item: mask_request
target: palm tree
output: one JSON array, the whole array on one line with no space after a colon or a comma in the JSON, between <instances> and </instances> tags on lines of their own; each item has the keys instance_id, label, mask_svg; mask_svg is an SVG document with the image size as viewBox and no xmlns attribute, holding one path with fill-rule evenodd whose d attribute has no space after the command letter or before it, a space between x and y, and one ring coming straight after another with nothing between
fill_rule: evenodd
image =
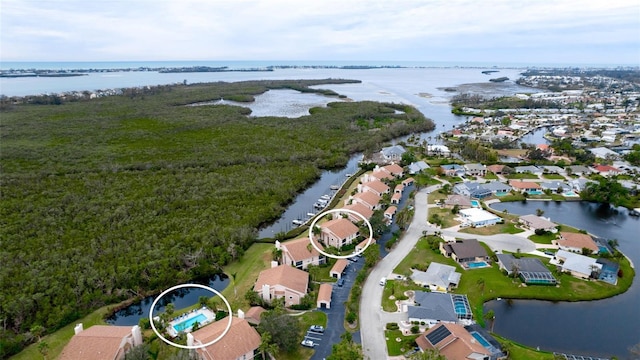
<instances>
[{"instance_id":1,"label":"palm tree","mask_svg":"<svg viewBox=\"0 0 640 360\"><path fill-rule=\"evenodd\" d=\"M493 328L495 320L495 312L492 310L487 311L489 312L484 313L484 319L491 322L491 332L493 332Z\"/></svg>"},{"instance_id":2,"label":"palm tree","mask_svg":"<svg viewBox=\"0 0 640 360\"><path fill-rule=\"evenodd\" d=\"M258 348L263 360L266 360L266 358L268 354L272 356L277 352L278 348L276 344L272 342L272 338L270 333L265 331L261 336L261 342Z\"/></svg>"},{"instance_id":3,"label":"palm tree","mask_svg":"<svg viewBox=\"0 0 640 360\"><path fill-rule=\"evenodd\" d=\"M536 208L536 215L538 216L542 216L544 214L544 210L538 208L537 210Z\"/></svg>"}]
</instances>

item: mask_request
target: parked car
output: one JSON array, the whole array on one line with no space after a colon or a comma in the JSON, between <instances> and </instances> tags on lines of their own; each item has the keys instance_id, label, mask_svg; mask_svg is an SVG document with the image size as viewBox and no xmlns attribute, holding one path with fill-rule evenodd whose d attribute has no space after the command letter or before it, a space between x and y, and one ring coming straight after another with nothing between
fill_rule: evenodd
<instances>
[{"instance_id":1,"label":"parked car","mask_svg":"<svg viewBox=\"0 0 640 360\"><path fill-rule=\"evenodd\" d=\"M313 348L315 345L313 341L311 340L306 339L301 342L302 347L303 346Z\"/></svg>"},{"instance_id":2,"label":"parked car","mask_svg":"<svg viewBox=\"0 0 640 360\"><path fill-rule=\"evenodd\" d=\"M386 284L386 278L384 277L383 276L380 280L379 284L382 286L385 286Z\"/></svg>"},{"instance_id":3,"label":"parked car","mask_svg":"<svg viewBox=\"0 0 640 360\"><path fill-rule=\"evenodd\" d=\"M339 280L338 278L337 285L337 286L342 287L344 284L344 278L340 278Z\"/></svg>"},{"instance_id":4,"label":"parked car","mask_svg":"<svg viewBox=\"0 0 640 360\"><path fill-rule=\"evenodd\" d=\"M311 327L310 325L309 331L317 332L322 333L324 332L324 327L320 325L312 325Z\"/></svg>"}]
</instances>

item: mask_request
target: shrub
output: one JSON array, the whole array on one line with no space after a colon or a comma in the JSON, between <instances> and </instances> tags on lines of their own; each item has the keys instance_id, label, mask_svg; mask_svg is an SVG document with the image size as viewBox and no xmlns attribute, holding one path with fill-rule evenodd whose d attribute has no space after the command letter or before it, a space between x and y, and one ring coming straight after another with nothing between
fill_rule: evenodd
<instances>
[{"instance_id":1,"label":"shrub","mask_svg":"<svg viewBox=\"0 0 640 360\"><path fill-rule=\"evenodd\" d=\"M389 330L397 330L399 329L399 325L396 323L387 323L386 325L386 329Z\"/></svg>"}]
</instances>

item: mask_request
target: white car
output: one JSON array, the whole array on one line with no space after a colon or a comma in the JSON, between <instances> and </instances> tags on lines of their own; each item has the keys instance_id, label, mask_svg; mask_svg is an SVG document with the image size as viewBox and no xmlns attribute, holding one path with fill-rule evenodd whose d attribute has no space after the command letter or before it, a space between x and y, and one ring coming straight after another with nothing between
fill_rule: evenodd
<instances>
[{"instance_id":1,"label":"white car","mask_svg":"<svg viewBox=\"0 0 640 360\"><path fill-rule=\"evenodd\" d=\"M301 342L302 347L303 346L313 348L315 345L313 341L311 340L306 339Z\"/></svg>"}]
</instances>

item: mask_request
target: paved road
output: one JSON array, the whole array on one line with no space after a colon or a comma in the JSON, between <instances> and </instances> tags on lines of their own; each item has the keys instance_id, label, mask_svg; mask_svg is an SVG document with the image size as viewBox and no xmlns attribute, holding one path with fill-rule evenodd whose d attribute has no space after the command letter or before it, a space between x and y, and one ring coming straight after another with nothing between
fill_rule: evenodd
<instances>
[{"instance_id":1,"label":"paved road","mask_svg":"<svg viewBox=\"0 0 640 360\"><path fill-rule=\"evenodd\" d=\"M437 190L440 186L436 185L420 190L415 197L415 213L411 224L394 249L373 268L363 286L360 307L360 326L363 350L366 360L387 359L387 351L384 331L386 323L397 317L400 314L390 314L382 311L381 303L383 288L379 283L380 279L390 274L397 265L414 247L424 231L431 233L439 231L445 236L463 238L474 238L486 243L495 251L505 250L515 252L519 250L524 253L536 250L535 244L526 238L509 234L501 234L486 236L462 233L455 231L438 229L432 226L427 222L428 214L428 193Z\"/></svg>"}]
</instances>

